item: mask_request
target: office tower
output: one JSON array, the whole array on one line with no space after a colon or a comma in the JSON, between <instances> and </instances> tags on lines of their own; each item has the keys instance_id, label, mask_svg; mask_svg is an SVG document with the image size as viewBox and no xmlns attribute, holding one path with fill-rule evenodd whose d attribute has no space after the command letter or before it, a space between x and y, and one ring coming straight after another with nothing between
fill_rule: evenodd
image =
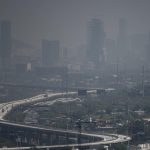
<instances>
[{"instance_id":1,"label":"office tower","mask_svg":"<svg viewBox=\"0 0 150 150\"><path fill-rule=\"evenodd\" d=\"M103 52L104 44L105 35L104 31L103 22L101 20L97 19L93 19L89 22L88 27L88 42L87 53L88 61L92 62L95 68L97 69L100 65L104 63L104 50Z\"/></svg>"},{"instance_id":2,"label":"office tower","mask_svg":"<svg viewBox=\"0 0 150 150\"><path fill-rule=\"evenodd\" d=\"M148 37L147 44L144 45L146 45L145 56L145 60L148 62L146 63L150 65L150 32L149 30Z\"/></svg>"},{"instance_id":3,"label":"office tower","mask_svg":"<svg viewBox=\"0 0 150 150\"><path fill-rule=\"evenodd\" d=\"M11 66L11 23L8 21L0 21L0 58L1 68L3 72L6 72L10 70Z\"/></svg>"},{"instance_id":4,"label":"office tower","mask_svg":"<svg viewBox=\"0 0 150 150\"><path fill-rule=\"evenodd\" d=\"M124 38L128 37L127 36L127 20L125 18L121 18L119 21L119 37Z\"/></svg>"},{"instance_id":5,"label":"office tower","mask_svg":"<svg viewBox=\"0 0 150 150\"><path fill-rule=\"evenodd\" d=\"M106 60L107 58L107 64L112 64L116 63L117 58L116 53L116 41L112 39L108 38L107 40L106 38L105 46L106 44L107 56Z\"/></svg>"},{"instance_id":6,"label":"office tower","mask_svg":"<svg viewBox=\"0 0 150 150\"><path fill-rule=\"evenodd\" d=\"M126 58L130 55L129 52L130 54L129 47L128 33L127 28L127 20L123 18L122 17L119 21L119 29L118 33L117 46L117 51L118 59L122 61L124 64L127 60Z\"/></svg>"},{"instance_id":7,"label":"office tower","mask_svg":"<svg viewBox=\"0 0 150 150\"><path fill-rule=\"evenodd\" d=\"M58 63L59 59L60 50L59 45L59 41L57 40L54 41L42 40L42 58L43 66L48 67L54 66Z\"/></svg>"},{"instance_id":8,"label":"office tower","mask_svg":"<svg viewBox=\"0 0 150 150\"><path fill-rule=\"evenodd\" d=\"M146 62L146 58L147 54L146 53L145 55L146 51L145 52L148 41L148 36L146 34L140 33L135 33L137 34L133 34L130 39L131 39L130 42L131 51L132 53L131 52L132 59L132 63L134 60L138 67L142 62L143 64L145 60Z\"/></svg>"},{"instance_id":9,"label":"office tower","mask_svg":"<svg viewBox=\"0 0 150 150\"><path fill-rule=\"evenodd\" d=\"M63 48L61 53L61 57L64 59L67 59L68 57L68 49L67 48Z\"/></svg>"}]
</instances>

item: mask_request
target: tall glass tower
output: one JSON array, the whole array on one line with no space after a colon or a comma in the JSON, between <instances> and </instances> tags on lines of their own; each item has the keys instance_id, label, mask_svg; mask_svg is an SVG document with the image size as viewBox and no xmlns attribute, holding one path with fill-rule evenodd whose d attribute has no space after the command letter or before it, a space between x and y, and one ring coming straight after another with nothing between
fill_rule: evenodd
<instances>
[{"instance_id":1,"label":"tall glass tower","mask_svg":"<svg viewBox=\"0 0 150 150\"><path fill-rule=\"evenodd\" d=\"M89 22L88 27L88 41L87 56L89 61L91 61L96 68L100 66L104 61L104 50L103 52L104 44L105 35L104 30L104 26L102 21L98 19L93 19Z\"/></svg>"},{"instance_id":2,"label":"tall glass tower","mask_svg":"<svg viewBox=\"0 0 150 150\"><path fill-rule=\"evenodd\" d=\"M3 72L6 72L10 70L11 64L11 23L8 21L0 21L0 58L1 68Z\"/></svg>"}]
</instances>

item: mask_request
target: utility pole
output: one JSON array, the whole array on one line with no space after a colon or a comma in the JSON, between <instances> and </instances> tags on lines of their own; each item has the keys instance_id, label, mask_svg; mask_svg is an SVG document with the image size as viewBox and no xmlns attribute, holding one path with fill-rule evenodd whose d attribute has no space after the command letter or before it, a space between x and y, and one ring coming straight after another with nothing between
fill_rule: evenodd
<instances>
[{"instance_id":1,"label":"utility pole","mask_svg":"<svg viewBox=\"0 0 150 150\"><path fill-rule=\"evenodd\" d=\"M128 118L127 123L127 136L129 136L129 104L127 102L127 114ZM130 144L128 140L127 149L128 150L130 150Z\"/></svg>"},{"instance_id":2,"label":"utility pole","mask_svg":"<svg viewBox=\"0 0 150 150\"><path fill-rule=\"evenodd\" d=\"M65 98L67 102L68 96L68 69L66 66L65 80ZM70 102L68 102L68 106L69 105L67 108L68 118L71 118L71 109ZM67 124L67 130L69 127L70 121L68 119Z\"/></svg>"},{"instance_id":3,"label":"utility pole","mask_svg":"<svg viewBox=\"0 0 150 150\"><path fill-rule=\"evenodd\" d=\"M118 103L119 95L119 58L117 58L116 67L116 82L115 80L116 84L116 93L115 97L112 102L113 104L113 115L112 113L113 124L114 128L116 128L114 131L115 134L117 134L116 120L116 104Z\"/></svg>"},{"instance_id":4,"label":"utility pole","mask_svg":"<svg viewBox=\"0 0 150 150\"><path fill-rule=\"evenodd\" d=\"M83 121L79 119L78 120L77 122L76 120L76 125L78 128L78 136L77 138L78 144L79 147L81 143L81 139L82 127L83 124L88 124L92 123L96 124L96 121L92 121L91 117L89 121Z\"/></svg>"},{"instance_id":5,"label":"utility pole","mask_svg":"<svg viewBox=\"0 0 150 150\"><path fill-rule=\"evenodd\" d=\"M66 65L65 72L65 98L67 102L68 96L68 69ZM70 108L70 103L68 103L69 105L69 107L67 107L67 111L68 117L69 119L71 117L70 112L71 111ZM68 146L69 143L68 132L66 135L66 140ZM68 131L69 127L70 121L68 118L67 123L67 127L66 127Z\"/></svg>"}]
</instances>

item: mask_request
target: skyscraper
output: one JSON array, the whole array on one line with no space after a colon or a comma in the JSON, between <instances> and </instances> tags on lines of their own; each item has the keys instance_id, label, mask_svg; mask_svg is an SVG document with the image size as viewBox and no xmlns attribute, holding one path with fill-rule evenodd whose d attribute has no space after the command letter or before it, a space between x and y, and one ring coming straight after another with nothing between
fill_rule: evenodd
<instances>
[{"instance_id":1,"label":"skyscraper","mask_svg":"<svg viewBox=\"0 0 150 150\"><path fill-rule=\"evenodd\" d=\"M117 47L117 52L118 58L122 61L120 62L126 63L127 58L126 60L126 58L130 55L129 52L130 52L129 49L128 33L127 26L127 20L125 18L121 18L119 21L119 28L118 32Z\"/></svg>"},{"instance_id":2,"label":"skyscraper","mask_svg":"<svg viewBox=\"0 0 150 150\"><path fill-rule=\"evenodd\" d=\"M8 21L0 21L0 58L1 68L3 72L6 72L10 70L11 64L11 23Z\"/></svg>"},{"instance_id":3,"label":"skyscraper","mask_svg":"<svg viewBox=\"0 0 150 150\"><path fill-rule=\"evenodd\" d=\"M105 35L104 31L103 22L101 20L97 19L93 19L89 22L88 27L88 39L87 56L89 61L93 63L94 67L100 67L98 66L104 62L104 50L103 52L104 44Z\"/></svg>"},{"instance_id":4,"label":"skyscraper","mask_svg":"<svg viewBox=\"0 0 150 150\"><path fill-rule=\"evenodd\" d=\"M147 44L144 45L147 45L146 48L145 52L146 51L145 53L145 57L147 61L147 64L150 64L150 30L148 34L148 39Z\"/></svg>"},{"instance_id":5,"label":"skyscraper","mask_svg":"<svg viewBox=\"0 0 150 150\"><path fill-rule=\"evenodd\" d=\"M43 66L48 67L53 66L57 64L59 60L60 50L59 45L59 41L57 40L54 41L42 40L42 58Z\"/></svg>"}]
</instances>

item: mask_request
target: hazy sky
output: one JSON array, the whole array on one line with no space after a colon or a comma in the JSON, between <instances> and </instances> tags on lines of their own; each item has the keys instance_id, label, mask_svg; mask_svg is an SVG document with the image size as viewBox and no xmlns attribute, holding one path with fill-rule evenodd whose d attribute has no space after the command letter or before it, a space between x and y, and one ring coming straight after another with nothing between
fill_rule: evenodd
<instances>
[{"instance_id":1,"label":"hazy sky","mask_svg":"<svg viewBox=\"0 0 150 150\"><path fill-rule=\"evenodd\" d=\"M12 35L16 38L32 44L33 46L40 47L41 43L41 39L47 39L52 40L59 39L62 46L69 47L76 47L79 45L86 43L87 29L87 23L90 19L95 17L101 19L104 23L105 27L105 31L108 37L115 38L117 34L118 24L119 18L124 17L128 19L129 31L130 34L138 32L143 33L147 33L150 29L150 0L0 0L0 20L7 19L12 21Z\"/></svg>"}]
</instances>

